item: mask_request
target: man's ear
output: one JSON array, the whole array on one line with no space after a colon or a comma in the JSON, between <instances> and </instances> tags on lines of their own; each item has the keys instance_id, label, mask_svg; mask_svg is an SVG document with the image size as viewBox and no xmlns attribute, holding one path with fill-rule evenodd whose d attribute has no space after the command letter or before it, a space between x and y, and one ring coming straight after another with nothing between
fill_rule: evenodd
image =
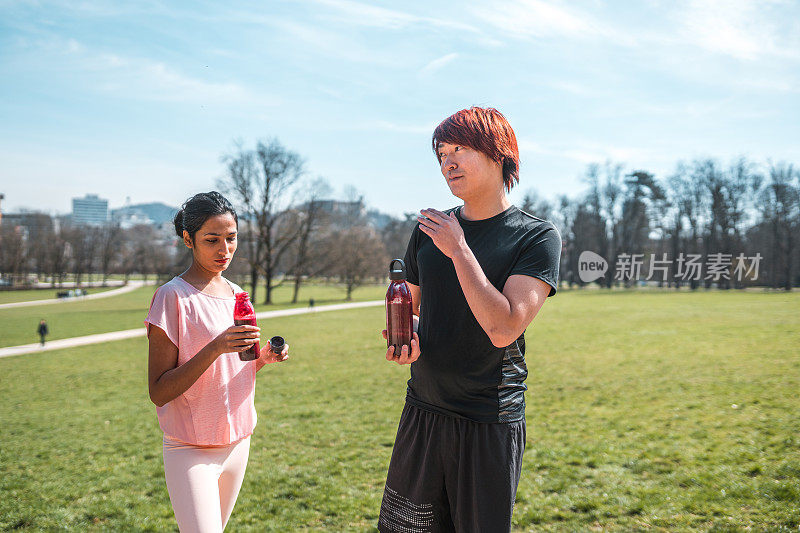
<instances>
[{"instance_id":1,"label":"man's ear","mask_svg":"<svg viewBox=\"0 0 800 533\"><path fill-rule=\"evenodd\" d=\"M183 229L183 241L186 247L190 249L194 248L193 247L193 243L191 237L187 231Z\"/></svg>"}]
</instances>

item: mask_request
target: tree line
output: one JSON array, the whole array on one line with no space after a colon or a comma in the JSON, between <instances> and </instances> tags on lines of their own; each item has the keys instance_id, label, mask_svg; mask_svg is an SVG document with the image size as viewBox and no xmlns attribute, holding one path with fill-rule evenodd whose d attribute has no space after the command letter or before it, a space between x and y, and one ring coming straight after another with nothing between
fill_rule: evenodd
<instances>
[{"instance_id":1,"label":"tree line","mask_svg":"<svg viewBox=\"0 0 800 533\"><path fill-rule=\"evenodd\" d=\"M757 285L788 290L800 284L800 250L797 245L800 222L800 172L791 164L770 162L762 166L742 156L726 166L711 158L678 163L673 173L661 180L645 170L626 171L621 163L589 164L583 177L588 190L574 199L562 194L554 203L540 198L533 192L527 193L522 208L553 222L561 232L563 244L560 278L570 285L585 285L579 276L579 256L585 250L595 252L607 260L612 269L596 283L604 287L632 284L637 280L616 275L614 266L631 262L632 256L639 254L645 272L651 263L664 261L665 269L657 281L660 286L697 288L715 286L725 289ZM697 275L687 277L681 268L690 257L706 259L697 266L716 266L715 272L697 271ZM734 275L737 269L736 258L750 259L748 276ZM759 268L758 274L749 268L753 263Z\"/></svg>"},{"instance_id":2,"label":"tree line","mask_svg":"<svg viewBox=\"0 0 800 533\"><path fill-rule=\"evenodd\" d=\"M239 218L239 244L236 257L225 275L249 287L252 299L272 303L274 289L283 284L293 284L293 302L297 302L302 283L317 278L341 283L348 301L356 288L366 283L383 281L387 274L390 254L401 253L396 241L408 239L413 223L411 217L392 219L378 227L368 221L365 203L355 189L349 188L344 201L330 200L331 188L324 179L309 177L302 157L273 139L257 143L253 150L240 146L222 158L226 173L217 181L217 188L235 204ZM49 281L54 287L68 281L81 285L90 275L106 282L111 275L120 275L126 280L132 276L156 276L163 281L183 270L190 262L190 253L170 229L143 224L124 229L115 221L99 226L75 225L65 219L57 223L46 213L25 213L25 224L0 223L0 278L24 286L33 279Z\"/></svg>"},{"instance_id":3,"label":"tree line","mask_svg":"<svg viewBox=\"0 0 800 533\"><path fill-rule=\"evenodd\" d=\"M121 275L126 282L133 275L165 277L172 272L176 247L172 239L166 238L150 225L139 225L126 229L113 222L100 226L73 225L65 221L59 223L46 214L38 213L24 213L25 225L12 225L5 221L0 222L0 277L14 285L26 286L32 280L49 280L52 286L61 285L67 281L80 285L92 275L105 283L111 275Z\"/></svg>"},{"instance_id":4,"label":"tree line","mask_svg":"<svg viewBox=\"0 0 800 533\"><path fill-rule=\"evenodd\" d=\"M626 170L621 163L589 164L583 178L587 190L576 196L561 195L551 202L529 189L520 208L540 218L554 222L563 240L560 280L571 287L595 283L605 288L634 285L640 278L625 274L623 266L651 272L658 266L660 286L740 288L755 285L786 289L800 285L800 249L797 245L800 222L800 173L792 164L770 162L763 166L741 157L727 166L709 158L678 163L673 173L661 180L646 170ZM369 218L362 198L352 188L344 201L331 201L331 186L322 178L309 176L302 157L273 138L245 148L241 143L221 158L225 170L216 187L234 203L239 215L239 249L227 275L249 286L253 300L272 304L274 288L286 283L293 285L293 301L297 301L302 283L321 277L342 283L348 299L359 285L385 279L389 258L402 257L416 220L414 212L400 217L385 217L379 225ZM191 256L176 237L144 224L123 230L116 222L100 226L56 225L47 214L32 213L25 228L0 222L0 278L23 282L33 276L58 284L68 277L79 284L91 274L105 281L111 275L154 275L165 280L187 266ZM581 279L579 259L585 250L596 253L609 263L605 275L590 283ZM736 265L736 257L761 260L742 277ZM691 277L685 274L690 266L697 267Z\"/></svg>"}]
</instances>

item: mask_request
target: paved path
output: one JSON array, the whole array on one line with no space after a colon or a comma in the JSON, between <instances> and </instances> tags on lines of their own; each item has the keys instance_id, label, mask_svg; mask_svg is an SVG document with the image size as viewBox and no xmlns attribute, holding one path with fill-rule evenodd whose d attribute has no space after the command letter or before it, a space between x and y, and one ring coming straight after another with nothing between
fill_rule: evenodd
<instances>
[{"instance_id":1,"label":"paved path","mask_svg":"<svg viewBox=\"0 0 800 533\"><path fill-rule=\"evenodd\" d=\"M105 298L122 294L132 291L146 285L153 285L157 282L153 281L146 282L139 280L132 280L126 285L120 288L110 290L85 296L69 298L60 298L36 300L0 304L0 309L16 307L22 307L53 304L60 303L79 302L94 299ZM56 290L60 290L58 287Z\"/></svg>"},{"instance_id":2,"label":"paved path","mask_svg":"<svg viewBox=\"0 0 800 533\"><path fill-rule=\"evenodd\" d=\"M68 290L70 289L90 287L103 287L103 281L83 281L79 287L74 284L74 282L67 282L63 284L60 284L54 287L51 282L40 281L35 284L37 287L44 288L48 288ZM126 284L123 280L114 280L110 279L105 282L106 286L122 286Z\"/></svg>"},{"instance_id":3,"label":"paved path","mask_svg":"<svg viewBox=\"0 0 800 533\"><path fill-rule=\"evenodd\" d=\"M0 358L18 355L37 353L66 348L146 336L146 330L143 326L139 328L50 341L43 347L36 343L0 348ZM256 315L258 319L291 316L312 313L342 310L383 305L383 300L328 305L311 308L298 308L261 312Z\"/></svg>"}]
</instances>

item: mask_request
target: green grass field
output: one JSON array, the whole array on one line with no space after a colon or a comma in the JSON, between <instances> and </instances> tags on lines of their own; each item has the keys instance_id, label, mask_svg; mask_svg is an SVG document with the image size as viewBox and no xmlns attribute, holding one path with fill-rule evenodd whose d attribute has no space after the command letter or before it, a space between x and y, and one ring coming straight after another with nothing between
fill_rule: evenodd
<instances>
[{"instance_id":1,"label":"green grass field","mask_svg":"<svg viewBox=\"0 0 800 533\"><path fill-rule=\"evenodd\" d=\"M517 531L790 531L800 526L800 326L800 294L583 292L563 292L547 303L528 332L527 443L514 520ZM371 308L276 319L261 324L267 335L283 334L291 344L292 359L259 372L256 399L259 421L253 440L247 475L229 526L229 531L373 531L409 370L383 360L382 309ZM146 339L131 340L0 360L0 428L0 529L90 531L176 531L163 478L160 432L146 390Z\"/></svg>"},{"instance_id":2,"label":"green grass field","mask_svg":"<svg viewBox=\"0 0 800 533\"><path fill-rule=\"evenodd\" d=\"M69 302L47 305L5 309L0 309L0 347L38 342L36 329L41 318L47 319L50 334L47 340L52 340L142 327L156 286L147 286L121 295L95 300ZM310 284L301 288L299 304L291 304L292 288L288 285L283 285L274 290L273 305L256 304L256 311L260 311L307 306L309 298L314 298L316 306L344 302L345 290L337 285ZM355 289L352 301L378 300L384 298L386 289L384 285L368 285Z\"/></svg>"},{"instance_id":3,"label":"green grass field","mask_svg":"<svg viewBox=\"0 0 800 533\"><path fill-rule=\"evenodd\" d=\"M52 299L57 297L57 293L63 289L32 289L30 290L4 291L0 291L0 304L37 300ZM91 287L84 290L89 294L94 294L103 292L119 287Z\"/></svg>"}]
</instances>

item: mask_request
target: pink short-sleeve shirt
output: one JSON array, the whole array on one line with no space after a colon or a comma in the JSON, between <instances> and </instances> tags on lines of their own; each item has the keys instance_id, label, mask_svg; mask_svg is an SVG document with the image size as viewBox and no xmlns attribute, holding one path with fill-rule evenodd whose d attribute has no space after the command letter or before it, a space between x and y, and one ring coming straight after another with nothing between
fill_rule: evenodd
<instances>
[{"instance_id":1,"label":"pink short-sleeve shirt","mask_svg":"<svg viewBox=\"0 0 800 533\"><path fill-rule=\"evenodd\" d=\"M166 436L189 444L210 446L229 445L253 434L257 419L254 403L256 361L242 362L237 353L225 353L218 357L214 362L186 392L164 405L156 408L160 427ZM233 325L233 311L236 297L217 297L203 293L180 277L176 277L156 290L145 323L149 333L150 325L160 327L178 348L178 366L184 364L224 330ZM230 283L235 292L241 292L242 288Z\"/></svg>"}]
</instances>

